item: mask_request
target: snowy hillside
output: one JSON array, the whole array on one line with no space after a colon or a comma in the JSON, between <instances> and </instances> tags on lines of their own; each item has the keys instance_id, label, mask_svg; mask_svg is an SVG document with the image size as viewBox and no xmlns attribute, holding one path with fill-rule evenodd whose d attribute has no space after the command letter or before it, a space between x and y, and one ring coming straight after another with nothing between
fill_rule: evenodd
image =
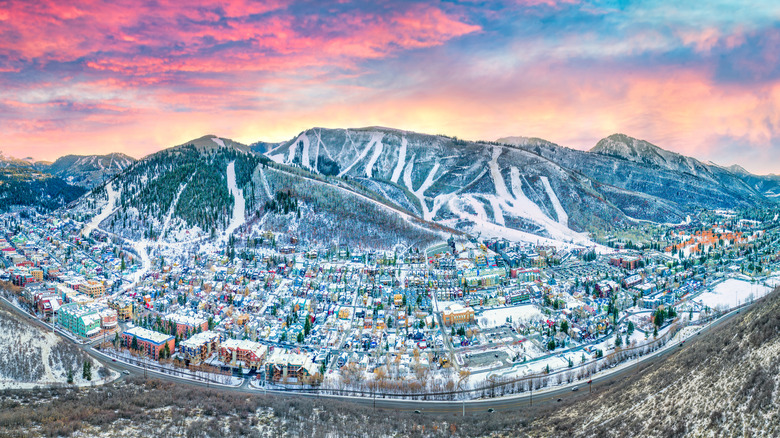
<instances>
[{"instance_id":1,"label":"snowy hillside","mask_svg":"<svg viewBox=\"0 0 780 438\"><path fill-rule=\"evenodd\" d=\"M541 237L568 243L588 243L585 232L596 227L606 227L629 219L612 203L604 201L605 195L595 190L593 182L539 155L517 147L464 141L444 136L427 135L384 128L342 129L317 129L304 131L295 138L268 151L266 155L276 162L298 167L323 175L335 175L354 181L379 194L400 208L409 210L423 219L482 236L496 236L535 242ZM659 201L662 208L649 210L653 218L677 220L682 213ZM633 198L644 201L646 197L636 193ZM622 191L620 196L631 197L630 193Z\"/></svg>"},{"instance_id":2,"label":"snowy hillside","mask_svg":"<svg viewBox=\"0 0 780 438\"><path fill-rule=\"evenodd\" d=\"M509 143L550 160L567 169L591 179L605 200L616 206L629 217L665 223L675 223L672 217L684 217L691 212L703 208L736 208L770 202L761 192L750 186L739 176L719 166L705 164L695 159L664 150L649 143L620 134L616 134L598 142L597 146L588 152L566 148L544 140L513 137L498 139L499 143Z\"/></svg>"},{"instance_id":3,"label":"snowy hillside","mask_svg":"<svg viewBox=\"0 0 780 438\"><path fill-rule=\"evenodd\" d=\"M92 381L97 383L101 379L110 378L110 371L93 360L77 347L46 330L45 331L25 320L21 320L14 314L4 308L0 308L0 377L0 389L19 388L31 388L38 385L67 384L69 371L72 375L74 384L79 385L90 384L90 382L82 378L83 362L89 360L92 364Z\"/></svg>"},{"instance_id":4,"label":"snowy hillside","mask_svg":"<svg viewBox=\"0 0 780 438\"><path fill-rule=\"evenodd\" d=\"M205 136L182 145L163 150L134 163L113 180L91 192L73 209L93 217L85 231L99 227L104 230L137 241L143 239L175 242L190 241L214 237L226 230L231 232L246 221L244 211L255 206L243 199L244 190L253 191L251 174L264 158L250 152L246 146L213 136Z\"/></svg>"},{"instance_id":5,"label":"snowy hillside","mask_svg":"<svg viewBox=\"0 0 780 438\"><path fill-rule=\"evenodd\" d=\"M112 153L105 155L89 155L85 156L75 155L67 155L59 158L53 163L42 170L62 178L72 184L90 188L100 184L104 181L121 172L135 162L133 158L120 153Z\"/></svg>"}]
</instances>

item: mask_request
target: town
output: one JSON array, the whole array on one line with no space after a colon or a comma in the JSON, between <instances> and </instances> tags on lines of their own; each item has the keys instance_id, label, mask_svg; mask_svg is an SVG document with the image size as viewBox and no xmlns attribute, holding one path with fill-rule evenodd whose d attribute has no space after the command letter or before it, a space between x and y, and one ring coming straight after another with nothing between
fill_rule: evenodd
<instances>
[{"instance_id":1,"label":"town","mask_svg":"<svg viewBox=\"0 0 780 438\"><path fill-rule=\"evenodd\" d=\"M460 391L494 382L571 370L620 351L644 346L749 303L767 293L780 282L779 215L771 211L709 211L678 225L643 224L595 237L593 247L553 246L460 235L426 248L396 246L391 252L344 246L306 247L292 235L241 227L220 245L205 244L185 249L148 240L139 245L88 227L77 217L44 216L23 208L0 215L0 249L5 298L79 343L93 346L113 359L188 376L220 376L216 381L260 388L330 388L406 392Z\"/></svg>"}]
</instances>

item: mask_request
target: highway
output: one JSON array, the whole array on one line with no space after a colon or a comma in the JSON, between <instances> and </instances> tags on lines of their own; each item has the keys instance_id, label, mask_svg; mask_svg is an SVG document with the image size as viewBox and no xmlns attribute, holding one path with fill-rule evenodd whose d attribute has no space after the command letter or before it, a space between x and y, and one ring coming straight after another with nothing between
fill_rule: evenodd
<instances>
[{"instance_id":1,"label":"highway","mask_svg":"<svg viewBox=\"0 0 780 438\"><path fill-rule=\"evenodd\" d=\"M494 411L501 412L546 408L564 401L580 400L607 388L616 381L632 378L638 371L638 365L642 365L643 369L661 362L669 355L682 349L676 341L671 341L665 346L636 360L616 366L614 371L603 373L592 378L591 388L585 380L552 389L546 388L541 391L527 392L502 397L457 401L433 401L330 395L289 391L254 389L249 386L247 379L239 386L233 387L198 381L146 369L119 361L114 362L111 357L93 348L91 343L83 344L77 343L68 337L63 337L78 346L88 354L120 374L119 381L128 375L153 378L205 388L256 395L265 394L289 397L301 397L340 400L378 409L386 409L398 411L418 412L422 415L430 414L445 415L470 415ZM49 331L51 327L2 298L5 307ZM739 310L729 313L702 328L700 332L706 332L732 318ZM698 336L694 335L688 342L695 342ZM571 391L574 386L578 386L578 391Z\"/></svg>"}]
</instances>

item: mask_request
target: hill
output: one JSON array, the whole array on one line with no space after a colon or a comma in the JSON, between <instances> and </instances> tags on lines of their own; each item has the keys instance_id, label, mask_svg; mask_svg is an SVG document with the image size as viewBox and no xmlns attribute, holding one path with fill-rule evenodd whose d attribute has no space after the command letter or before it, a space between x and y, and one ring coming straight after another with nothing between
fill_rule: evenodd
<instances>
[{"instance_id":1,"label":"hill","mask_svg":"<svg viewBox=\"0 0 780 438\"><path fill-rule=\"evenodd\" d=\"M340 177L356 181L400 207L408 209L423 219L475 234L533 240L540 236L563 242L587 243L586 231L625 225L638 219L675 224L700 208L738 208L769 202L764 196L730 172L622 135L609 136L590 152L576 151L539 139L525 138L508 138L493 142L472 142L440 135L430 135L379 127L356 129L311 129L265 152L266 156L278 163L299 167L313 173Z\"/></svg>"},{"instance_id":2,"label":"hill","mask_svg":"<svg viewBox=\"0 0 780 438\"><path fill-rule=\"evenodd\" d=\"M59 177L71 184L89 188L96 186L127 168L136 160L122 153L112 153L105 155L67 155L59 158L54 162L46 166L37 166L42 170Z\"/></svg>"},{"instance_id":3,"label":"hill","mask_svg":"<svg viewBox=\"0 0 780 438\"><path fill-rule=\"evenodd\" d=\"M9 166L0 169L0 213L16 206L32 207L44 210L53 210L69 204L84 194L86 190L80 187L71 185L61 179L25 166L21 167Z\"/></svg>"},{"instance_id":4,"label":"hill","mask_svg":"<svg viewBox=\"0 0 780 438\"><path fill-rule=\"evenodd\" d=\"M29 388L41 385L67 385L69 372L75 385L86 385L91 383L82 377L82 368L85 361L91 361L94 370L93 381L111 376L109 370L93 360L77 347L54 334L12 313L5 303L0 303L0 363L0 389Z\"/></svg>"},{"instance_id":5,"label":"hill","mask_svg":"<svg viewBox=\"0 0 780 438\"><path fill-rule=\"evenodd\" d=\"M212 136L203 137L156 153L136 162L108 183L98 187L80 201L73 211L94 217L92 226L131 239L174 243L218 239L226 240L233 232L264 229L280 233L286 238L302 239L313 244L330 245L340 243L388 248L399 243L408 245L415 241L433 241L438 232L403 209L390 205L382 197L358 184L336 178L328 178L295 167L274 163L263 155L252 153L249 147L233 141Z\"/></svg>"},{"instance_id":6,"label":"hill","mask_svg":"<svg viewBox=\"0 0 780 438\"><path fill-rule=\"evenodd\" d=\"M745 311L708 332L665 360L651 366L633 378L613 384L590 399L568 404L560 409L540 415L533 425L533 435L548 436L780 436L780 405L777 401L780 384L780 363L776 360L780 353L780 289L776 289Z\"/></svg>"}]
</instances>

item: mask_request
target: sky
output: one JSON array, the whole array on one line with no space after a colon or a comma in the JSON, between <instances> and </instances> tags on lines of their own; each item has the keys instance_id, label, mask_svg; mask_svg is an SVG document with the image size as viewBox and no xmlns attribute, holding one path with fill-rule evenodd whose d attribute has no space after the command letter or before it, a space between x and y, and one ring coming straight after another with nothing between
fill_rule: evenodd
<instances>
[{"instance_id":1,"label":"sky","mask_svg":"<svg viewBox=\"0 0 780 438\"><path fill-rule=\"evenodd\" d=\"M195 0L110 1L0 0L0 150L7 156L52 160L62 155L122 152L137 158L209 133L247 143L288 140L307 128L383 126L474 140L492 140L508 136L538 137L577 149L590 149L602 137L619 132L651 142L663 148L723 165L739 164L753 173L780 173L780 3L775 0L690 2L675 0L626 1L532 0L375 1Z\"/></svg>"}]
</instances>

